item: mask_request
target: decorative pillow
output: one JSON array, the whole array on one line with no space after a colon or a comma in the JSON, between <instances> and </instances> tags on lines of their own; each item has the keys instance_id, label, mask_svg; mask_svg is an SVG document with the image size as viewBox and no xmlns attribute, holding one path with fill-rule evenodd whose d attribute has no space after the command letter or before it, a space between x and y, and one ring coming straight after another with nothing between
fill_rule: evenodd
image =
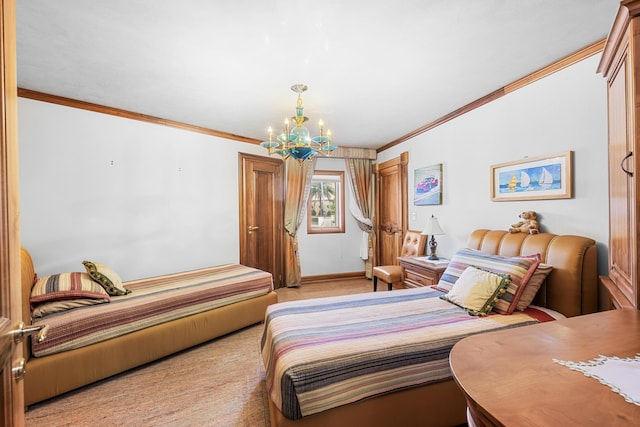
<instances>
[{"instance_id":1,"label":"decorative pillow","mask_svg":"<svg viewBox=\"0 0 640 427\"><path fill-rule=\"evenodd\" d=\"M85 272L72 272L46 276L38 279L34 285L31 292L30 301L33 306L40 303L51 301L83 298L100 299L110 301L110 297L102 287L98 284Z\"/></svg>"},{"instance_id":2,"label":"decorative pillow","mask_svg":"<svg viewBox=\"0 0 640 427\"><path fill-rule=\"evenodd\" d=\"M505 293L510 281L507 275L498 274L471 266L466 268L460 276L452 288L447 294L440 296L441 299L446 300L466 309L469 314L477 316L484 316L488 314L499 299L501 295Z\"/></svg>"},{"instance_id":3,"label":"decorative pillow","mask_svg":"<svg viewBox=\"0 0 640 427\"><path fill-rule=\"evenodd\" d=\"M86 271L90 274L91 278L101 285L106 290L108 294L113 296L126 295L132 291L126 289L123 285L120 276L112 269L106 265L85 260L82 262L85 267Z\"/></svg>"},{"instance_id":4,"label":"decorative pillow","mask_svg":"<svg viewBox=\"0 0 640 427\"><path fill-rule=\"evenodd\" d=\"M515 309L525 288L527 283L540 262L537 257L514 257L508 258L482 252L477 250L469 249L461 249L455 253L448 265L439 282L437 287L445 291L450 291L464 270L470 266L474 266L501 274L508 274L511 279L509 286L506 292L495 305L494 311L504 314L511 314Z\"/></svg>"},{"instance_id":5,"label":"decorative pillow","mask_svg":"<svg viewBox=\"0 0 640 427\"><path fill-rule=\"evenodd\" d=\"M82 298L78 299L61 300L45 302L39 304L32 309L32 318L40 318L51 314L71 310L75 308L105 303L108 303L110 300L106 298L95 299L91 298Z\"/></svg>"},{"instance_id":6,"label":"decorative pillow","mask_svg":"<svg viewBox=\"0 0 640 427\"><path fill-rule=\"evenodd\" d=\"M517 310L522 311L526 309L532 302L536 295L536 294L544 282L549 273L553 270L553 266L541 263L537 267L532 276L526 285L517 304Z\"/></svg>"}]
</instances>

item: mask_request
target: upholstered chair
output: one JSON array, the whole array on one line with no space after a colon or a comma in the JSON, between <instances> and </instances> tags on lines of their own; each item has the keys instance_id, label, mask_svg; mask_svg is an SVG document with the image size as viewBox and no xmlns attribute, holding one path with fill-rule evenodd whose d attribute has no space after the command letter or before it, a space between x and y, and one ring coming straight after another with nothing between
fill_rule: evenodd
<instances>
[{"instance_id":1,"label":"upholstered chair","mask_svg":"<svg viewBox=\"0 0 640 427\"><path fill-rule=\"evenodd\" d=\"M382 265L373 268L373 288L374 292L377 291L377 283L379 279L386 283L390 292L395 284L399 285L403 280L403 268L399 265ZM408 230L407 231L404 238L400 256L402 257L419 256L423 255L428 235L423 235L420 231Z\"/></svg>"}]
</instances>

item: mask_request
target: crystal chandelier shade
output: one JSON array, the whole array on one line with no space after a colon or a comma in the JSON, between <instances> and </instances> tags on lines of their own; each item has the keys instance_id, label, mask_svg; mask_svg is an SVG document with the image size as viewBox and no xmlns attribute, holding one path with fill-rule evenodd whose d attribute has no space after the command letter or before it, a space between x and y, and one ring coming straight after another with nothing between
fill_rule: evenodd
<instances>
[{"instance_id":1,"label":"crystal chandelier shade","mask_svg":"<svg viewBox=\"0 0 640 427\"><path fill-rule=\"evenodd\" d=\"M331 133L328 129L325 135L322 119L318 122L320 132L319 136L311 137L309 131L303 124L309 119L304 116L303 109L302 93L307 90L307 86L303 84L295 84L290 89L298 94L296 109L296 116L291 118L294 125L292 129L288 118L284 120L284 127L282 133L274 136L273 129L269 127L268 132L269 140L263 141L260 145L268 150L269 155L275 154L280 156L284 159L292 157L301 162L319 155L329 156L337 147L332 144Z\"/></svg>"}]
</instances>

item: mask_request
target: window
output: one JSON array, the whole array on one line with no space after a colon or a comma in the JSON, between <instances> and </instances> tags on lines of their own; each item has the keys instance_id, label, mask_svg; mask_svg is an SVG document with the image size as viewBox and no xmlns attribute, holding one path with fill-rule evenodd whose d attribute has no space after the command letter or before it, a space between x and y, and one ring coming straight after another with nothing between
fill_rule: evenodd
<instances>
[{"instance_id":1,"label":"window","mask_svg":"<svg viewBox=\"0 0 640 427\"><path fill-rule=\"evenodd\" d=\"M340 171L323 171L315 170L312 178L307 207L307 234L324 233L345 233L344 220L344 172Z\"/></svg>"}]
</instances>

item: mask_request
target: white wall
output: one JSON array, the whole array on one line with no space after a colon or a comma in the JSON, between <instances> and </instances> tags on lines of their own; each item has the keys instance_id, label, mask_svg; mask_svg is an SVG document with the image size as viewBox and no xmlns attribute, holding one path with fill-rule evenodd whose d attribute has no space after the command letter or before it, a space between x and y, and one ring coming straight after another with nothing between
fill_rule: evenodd
<instances>
[{"instance_id":1,"label":"white wall","mask_svg":"<svg viewBox=\"0 0 640 427\"><path fill-rule=\"evenodd\" d=\"M238 152L264 155L261 147L172 128L21 98L19 102L20 193L22 244L32 252L39 275L68 271L82 271L81 260L89 259L110 264L127 280L239 260L238 225ZM438 253L447 257L464 244L468 233L475 228L506 229L523 209L537 211L543 231L586 235L598 241L601 272L606 272L608 222L606 92L604 79L595 73L599 57L592 57L379 154L379 163L394 157L404 150L409 152L410 228L421 229L427 217L435 213L448 235L439 237ZM569 150L575 151L575 198L568 200L512 202L491 202L489 198L489 165ZM304 218L298 241L303 276L363 271L364 267L358 255L361 234L351 215L346 214L346 234L307 235ZM441 206L412 206L413 169L443 162L444 196ZM318 159L317 169L346 170L342 159Z\"/></svg>"},{"instance_id":2,"label":"white wall","mask_svg":"<svg viewBox=\"0 0 640 427\"><path fill-rule=\"evenodd\" d=\"M239 261L238 221L238 151L264 155L260 147L173 128L20 98L19 105L20 191L21 195L21 243L31 251L39 275L68 271L83 271L81 260L90 259L111 265L125 280L213 265Z\"/></svg>"},{"instance_id":3,"label":"white wall","mask_svg":"<svg viewBox=\"0 0 640 427\"><path fill-rule=\"evenodd\" d=\"M527 210L537 211L542 230L558 234L574 234L588 236L597 241L600 273L606 273L607 266L608 224L607 119L605 78L595 73L600 56L597 55L507 95L379 154L379 163L397 156L404 151L409 151L409 228L422 229L427 218L434 214L448 234L438 237L438 254L449 258L458 248L463 246L470 231L478 228L505 229L518 220L518 213ZM495 202L490 201L490 165L531 157L570 151L574 151L574 198L554 200ZM413 206L414 169L439 163L443 163L443 204L436 206ZM413 212L418 219L412 220Z\"/></svg>"},{"instance_id":4,"label":"white wall","mask_svg":"<svg viewBox=\"0 0 640 427\"><path fill-rule=\"evenodd\" d=\"M238 152L265 155L264 149L258 146L153 124L20 98L19 107L20 188L21 196L21 241L31 253L39 275L68 271L83 271L81 260L89 259L111 265L125 280L239 261L238 174ZM363 264L358 255L359 230L351 215L346 216L346 234L306 235L306 217L301 227L299 251L303 276L364 271ZM345 170L344 159L322 159L317 162L317 169ZM345 202L351 197L347 191Z\"/></svg>"}]
</instances>

